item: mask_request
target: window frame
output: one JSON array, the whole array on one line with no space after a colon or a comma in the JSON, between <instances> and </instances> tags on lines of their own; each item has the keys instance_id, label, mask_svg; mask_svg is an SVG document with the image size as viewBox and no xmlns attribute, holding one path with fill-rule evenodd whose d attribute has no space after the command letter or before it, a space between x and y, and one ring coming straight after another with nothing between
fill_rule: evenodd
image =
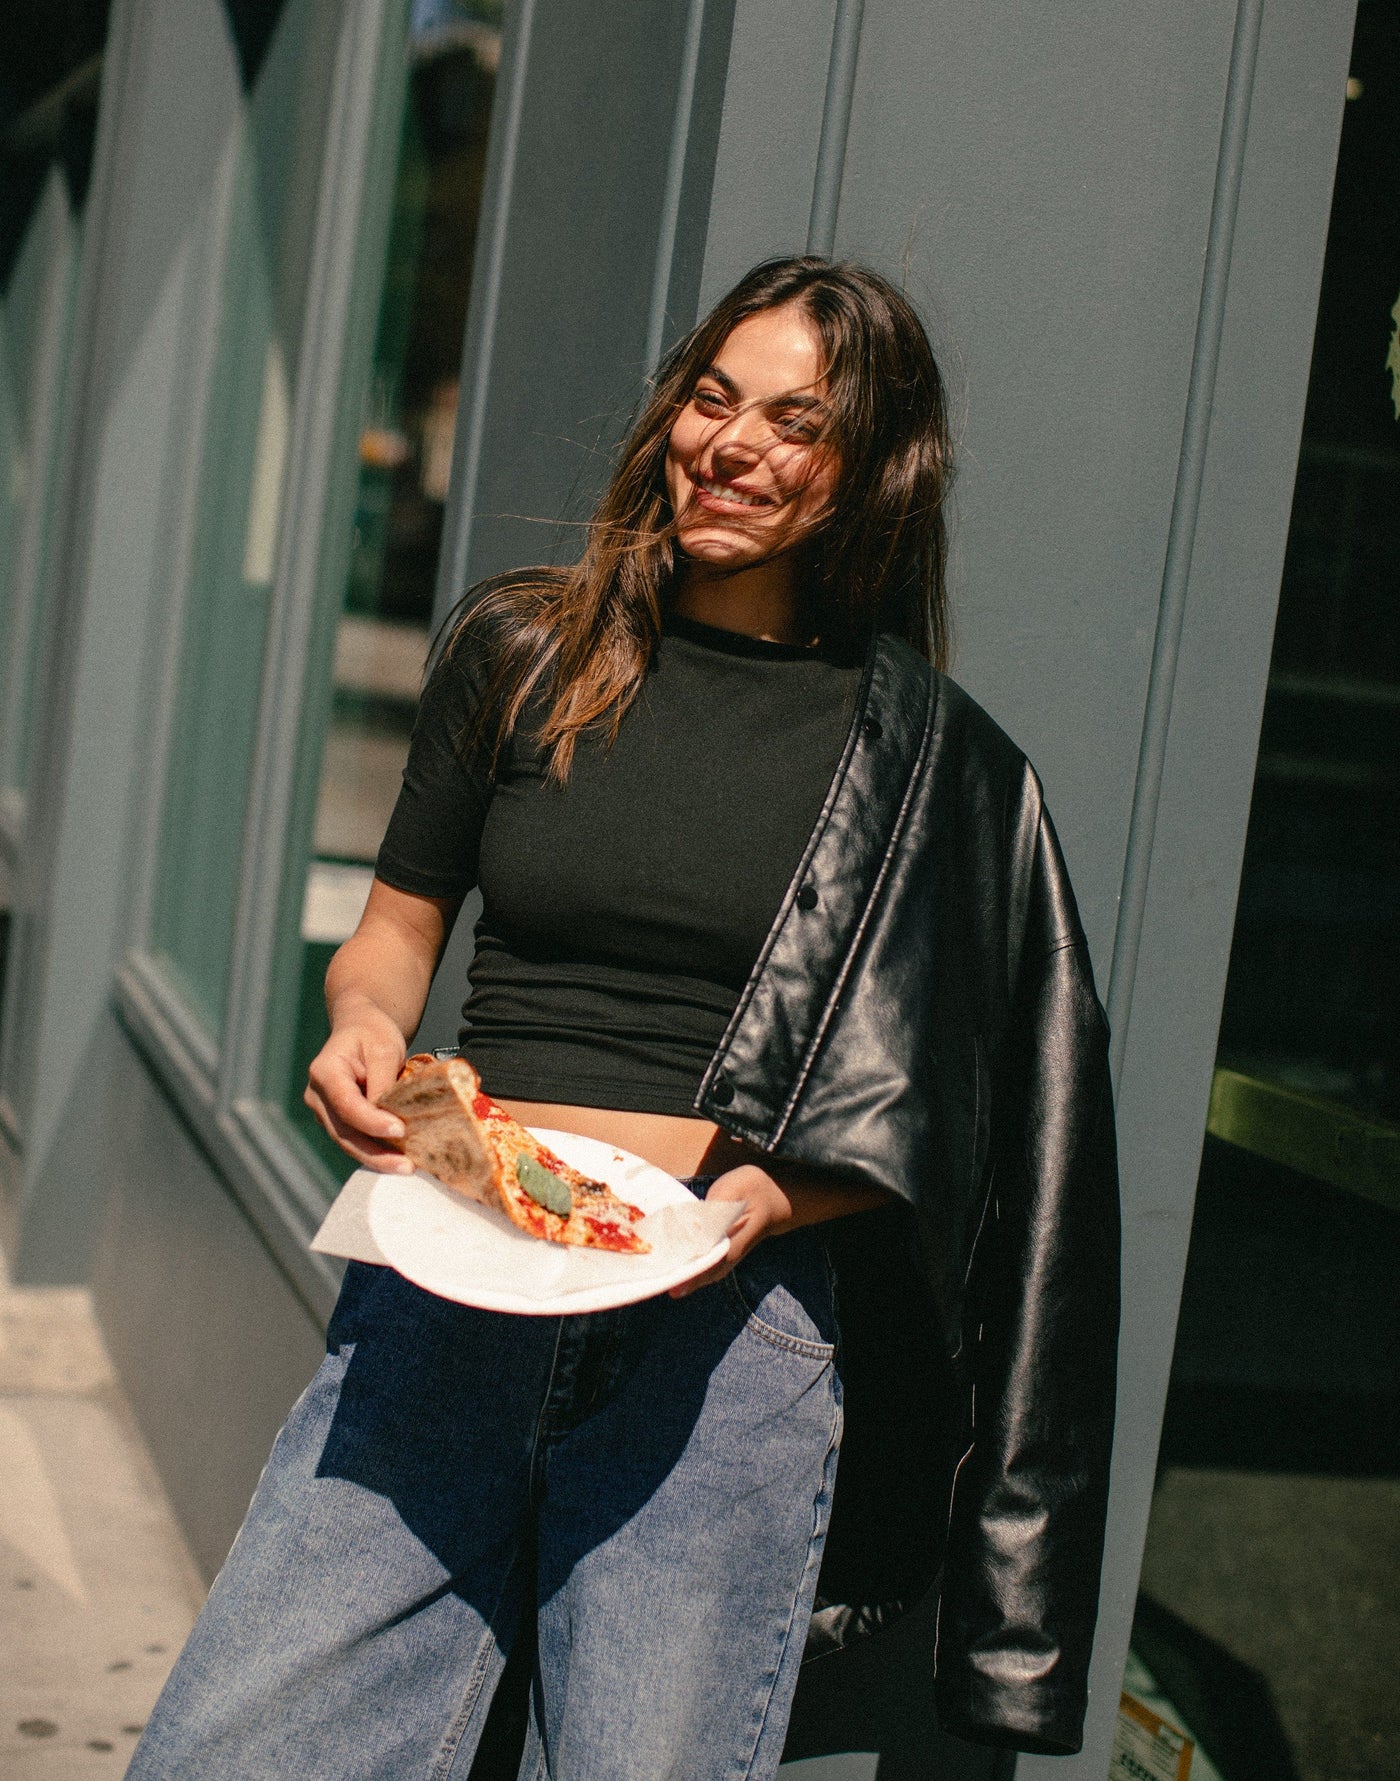
<instances>
[{"instance_id":1,"label":"window frame","mask_svg":"<svg viewBox=\"0 0 1400 1781\"><path fill-rule=\"evenodd\" d=\"M339 609L331 566L347 549L352 491L340 489L347 436L352 442L359 417L358 363L367 366L380 297L379 278L392 198L409 18L407 0L350 0L341 20L321 162L302 345L292 398L291 426L239 869L225 1021L217 1039L195 1014L151 947L160 842L202 465L208 440L209 386L217 342L223 265L229 248L230 181L221 190L208 253L200 345L189 412L196 446L185 469L166 608L171 616L153 685L150 761L125 953L116 971L112 1000L121 1023L306 1304L324 1318L334 1303L342 1265L306 1247L327 1208L323 1172L261 1086L270 1034L269 995L288 920L297 921L300 900L288 895L288 843L306 787L304 732L319 667Z\"/></svg>"},{"instance_id":2,"label":"window frame","mask_svg":"<svg viewBox=\"0 0 1400 1781\"><path fill-rule=\"evenodd\" d=\"M20 523L26 584L12 588L11 618L16 620L0 654L0 683L7 706L0 743L0 884L10 913L5 981L0 999L0 1208L11 1223L14 1213L2 1203L13 1199L34 1097L34 1069L25 1044L37 1020L43 952L40 910L52 865L56 830L51 808L36 781L43 777L35 754L52 722L31 709L27 737L19 725L12 691L28 657L50 692L49 658L54 636L66 617L66 585L71 547L68 538L43 540L35 532L44 516L31 509ZM83 384L92 348L95 294L100 280L100 240L109 203L116 104L112 99L113 73L123 63L131 22L120 3L113 5L103 49L94 66L99 92L89 188L76 214L77 233L66 301L69 308L58 365L44 367L43 452L51 455L46 476L52 509L72 509L79 466ZM23 789L18 785L17 762L26 749L29 755Z\"/></svg>"}]
</instances>

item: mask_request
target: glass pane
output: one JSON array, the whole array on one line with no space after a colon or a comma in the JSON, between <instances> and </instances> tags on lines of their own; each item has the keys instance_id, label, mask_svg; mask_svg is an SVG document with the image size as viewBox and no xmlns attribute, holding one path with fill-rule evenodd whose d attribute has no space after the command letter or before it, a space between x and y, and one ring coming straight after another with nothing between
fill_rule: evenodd
<instances>
[{"instance_id":1,"label":"glass pane","mask_svg":"<svg viewBox=\"0 0 1400 1781\"><path fill-rule=\"evenodd\" d=\"M0 17L0 377L0 990L3 994L9 934L9 887L22 838L24 798L32 752L36 666L52 594L53 547L62 530L57 521L60 447L66 428L75 289L82 248L84 208L91 174L108 6L96 4L29 10L11 8Z\"/></svg>"},{"instance_id":2,"label":"glass pane","mask_svg":"<svg viewBox=\"0 0 1400 1781\"><path fill-rule=\"evenodd\" d=\"M61 168L50 166L0 295L0 596L0 618L7 660L3 722L5 783L21 791L27 786L34 675L55 525L51 524L71 335L72 299L81 242L81 222Z\"/></svg>"},{"instance_id":3,"label":"glass pane","mask_svg":"<svg viewBox=\"0 0 1400 1781\"><path fill-rule=\"evenodd\" d=\"M1400 1123L1400 693L1400 94L1400 16L1394 7L1366 4L1359 13L1292 516L1220 1041L1220 1063L1342 1101L1366 1113Z\"/></svg>"},{"instance_id":4,"label":"glass pane","mask_svg":"<svg viewBox=\"0 0 1400 1781\"><path fill-rule=\"evenodd\" d=\"M234 173L221 297L221 327L209 404L198 518L186 603L151 941L199 1016L217 1033L223 1023L249 776L279 533L313 229L340 10L335 0L286 0L268 31L268 8L237 8L237 16L257 14L238 45L246 81L246 109Z\"/></svg>"},{"instance_id":5,"label":"glass pane","mask_svg":"<svg viewBox=\"0 0 1400 1781\"><path fill-rule=\"evenodd\" d=\"M273 1010L274 1025L287 1029L268 1051L268 1090L339 1179L347 1161L323 1136L301 1102L307 1066L327 1035L322 986L331 953L352 931L362 911L378 846L396 797L426 656L458 401L458 380L500 40L500 4L421 0L413 7L392 212L375 337L358 437L352 545L331 652L329 714L323 731L304 740L316 789L308 858L296 861L294 894L301 914L299 939L286 980L295 984L296 1006Z\"/></svg>"},{"instance_id":6,"label":"glass pane","mask_svg":"<svg viewBox=\"0 0 1400 1781\"><path fill-rule=\"evenodd\" d=\"M1216 1088L1201 1170L1134 1635L1137 1682L1168 1697L1162 1714L1190 1733L1225 1781L1256 1775L1389 1781L1400 1753L1400 1708L1394 1684L1400 1573L1400 1335L1395 1314L1400 1248L1400 532L1400 9L1367 1L1359 6L1292 517L1221 1031Z\"/></svg>"}]
</instances>

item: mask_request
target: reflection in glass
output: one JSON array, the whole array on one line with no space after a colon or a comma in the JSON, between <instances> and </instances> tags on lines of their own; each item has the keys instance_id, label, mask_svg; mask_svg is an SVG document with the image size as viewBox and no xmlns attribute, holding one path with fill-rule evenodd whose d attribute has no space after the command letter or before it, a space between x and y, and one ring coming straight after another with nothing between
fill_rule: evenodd
<instances>
[{"instance_id":1,"label":"reflection in glass","mask_svg":"<svg viewBox=\"0 0 1400 1781\"><path fill-rule=\"evenodd\" d=\"M5 789L23 792L28 782L35 667L55 532L57 445L66 388L75 279L81 248L82 222L61 167L51 165L0 289L0 631L5 641L5 677L0 749Z\"/></svg>"},{"instance_id":2,"label":"reflection in glass","mask_svg":"<svg viewBox=\"0 0 1400 1781\"><path fill-rule=\"evenodd\" d=\"M210 393L198 517L186 605L152 926L152 948L213 1034L223 1025L245 810L285 483L292 409L340 9L335 0L289 0L277 13L262 8L237 44L248 88L233 182L221 297L220 337Z\"/></svg>"},{"instance_id":3,"label":"reflection in glass","mask_svg":"<svg viewBox=\"0 0 1400 1781\"><path fill-rule=\"evenodd\" d=\"M74 300L83 245L83 218L91 175L108 8L105 0L86 0L86 4L0 10L0 1007L9 976L12 890L22 845L36 711L34 695L40 647L54 593L55 546L61 534L58 509L61 449L69 402ZM0 1062L0 1097L9 1100L10 1069ZM15 1021L4 1022L13 1037Z\"/></svg>"},{"instance_id":4,"label":"reflection in glass","mask_svg":"<svg viewBox=\"0 0 1400 1781\"><path fill-rule=\"evenodd\" d=\"M1400 526L1400 357L1394 343L1400 304L1400 27L1394 7L1366 6L1358 14L1356 54L1340 153L1303 434L1221 1036L1221 1062L1345 1102L1363 1112L1400 1123Z\"/></svg>"},{"instance_id":5,"label":"reflection in glass","mask_svg":"<svg viewBox=\"0 0 1400 1781\"><path fill-rule=\"evenodd\" d=\"M413 8L393 206L373 355L358 439L353 546L333 648L330 718L323 741L312 845L302 904L298 1012L286 1073L273 1092L339 1180L347 1160L325 1140L301 1102L307 1065L327 1036L322 986L330 955L358 922L372 875L372 864L397 793L426 658L458 403L460 362L485 164L487 130L500 51L500 4L417 0Z\"/></svg>"},{"instance_id":6,"label":"reflection in glass","mask_svg":"<svg viewBox=\"0 0 1400 1781\"><path fill-rule=\"evenodd\" d=\"M1254 1776L1391 1781L1400 1744L1400 1704L1395 1687L1394 1603L1400 1599L1400 1546L1394 1538L1400 1447L1400 1355L1394 1282L1400 1269L1400 697L1400 393L1393 336L1400 299L1400 9L1368 0L1359 5L1292 516L1222 1024L1211 1130L1203 1154L1133 1640L1136 1656L1225 1781Z\"/></svg>"}]
</instances>

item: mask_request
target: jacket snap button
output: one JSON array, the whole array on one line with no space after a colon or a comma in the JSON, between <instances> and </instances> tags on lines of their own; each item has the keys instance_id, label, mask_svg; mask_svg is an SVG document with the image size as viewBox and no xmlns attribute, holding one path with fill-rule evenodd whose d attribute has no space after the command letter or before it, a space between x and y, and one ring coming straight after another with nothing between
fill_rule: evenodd
<instances>
[{"instance_id":1,"label":"jacket snap button","mask_svg":"<svg viewBox=\"0 0 1400 1781\"><path fill-rule=\"evenodd\" d=\"M867 741L872 743L880 741L883 733L882 726L875 718L867 718L862 725L862 734Z\"/></svg>"},{"instance_id":2,"label":"jacket snap button","mask_svg":"<svg viewBox=\"0 0 1400 1781\"><path fill-rule=\"evenodd\" d=\"M716 1078L711 1088L710 1097L715 1104L722 1107L730 1105L734 1099L735 1094L734 1085L721 1073Z\"/></svg>"},{"instance_id":3,"label":"jacket snap button","mask_svg":"<svg viewBox=\"0 0 1400 1781\"><path fill-rule=\"evenodd\" d=\"M802 886L796 898L797 906L804 911L809 911L815 908L818 902L818 893L815 887L809 883Z\"/></svg>"}]
</instances>

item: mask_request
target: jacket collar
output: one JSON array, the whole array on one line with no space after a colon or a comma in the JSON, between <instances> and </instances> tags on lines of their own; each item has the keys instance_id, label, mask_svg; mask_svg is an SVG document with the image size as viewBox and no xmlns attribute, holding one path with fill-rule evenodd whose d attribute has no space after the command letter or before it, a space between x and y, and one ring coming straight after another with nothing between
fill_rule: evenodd
<instances>
[{"instance_id":1,"label":"jacket collar","mask_svg":"<svg viewBox=\"0 0 1400 1781\"><path fill-rule=\"evenodd\" d=\"M732 1018L704 1076L694 1104L700 1114L764 1151L778 1147L853 963L865 922L898 846L909 804L930 750L939 676L907 644L886 632L872 637L848 734L818 819Z\"/></svg>"}]
</instances>

